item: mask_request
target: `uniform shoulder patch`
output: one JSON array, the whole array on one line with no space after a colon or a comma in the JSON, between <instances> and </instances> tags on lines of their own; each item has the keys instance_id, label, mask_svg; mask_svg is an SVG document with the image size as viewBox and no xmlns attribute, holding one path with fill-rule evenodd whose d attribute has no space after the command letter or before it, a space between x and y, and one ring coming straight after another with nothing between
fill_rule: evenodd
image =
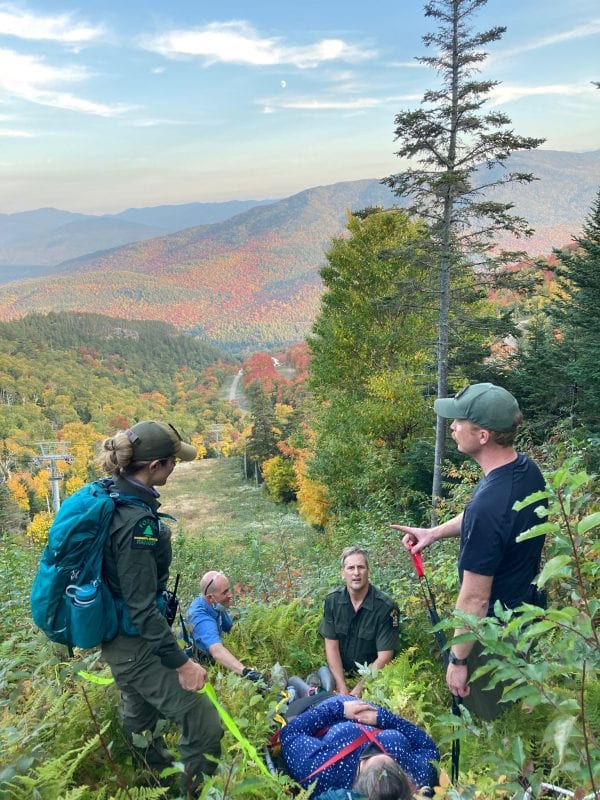
<instances>
[{"instance_id":1,"label":"uniform shoulder patch","mask_svg":"<svg viewBox=\"0 0 600 800\"><path fill-rule=\"evenodd\" d=\"M145 516L136 522L132 530L131 547L134 549L152 549L157 546L159 539L159 529L157 520L153 517L149 516Z\"/></svg>"},{"instance_id":2,"label":"uniform shoulder patch","mask_svg":"<svg viewBox=\"0 0 600 800\"><path fill-rule=\"evenodd\" d=\"M389 616L390 622L392 628L399 628L399 610L395 607L390 610Z\"/></svg>"}]
</instances>

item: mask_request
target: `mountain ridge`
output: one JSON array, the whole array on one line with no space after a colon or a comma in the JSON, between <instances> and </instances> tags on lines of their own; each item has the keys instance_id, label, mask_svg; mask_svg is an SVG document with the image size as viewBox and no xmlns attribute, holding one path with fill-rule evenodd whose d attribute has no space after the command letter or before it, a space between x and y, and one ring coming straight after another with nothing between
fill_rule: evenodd
<instances>
[{"instance_id":1,"label":"mountain ridge","mask_svg":"<svg viewBox=\"0 0 600 800\"><path fill-rule=\"evenodd\" d=\"M87 254L173 233L184 228L223 221L255 206L270 204L274 200L231 200L231 201L166 205L126 209L115 214L89 215L49 207L10 214L0 214L0 281L19 279L19 267L30 269L32 276L49 272L60 263Z\"/></svg>"},{"instance_id":2,"label":"mountain ridge","mask_svg":"<svg viewBox=\"0 0 600 800\"><path fill-rule=\"evenodd\" d=\"M332 238L343 233L347 211L378 205L389 206L397 200L379 181L364 179L311 188L273 203L255 206L222 222L187 228L171 234L82 256L53 267L51 277L14 282L0 286L0 319L11 319L32 311L66 310L104 313L122 318L163 320L219 346L238 350L282 345L306 337L317 312L322 288L319 271ZM518 243L537 255L548 254L553 246L565 246L581 229L600 182L600 151L586 154L569 154L544 150L538 159L535 152L511 161L509 168L540 173L540 180L524 187L503 187L496 197L515 204L515 213L544 220L532 240Z\"/></svg>"}]
</instances>

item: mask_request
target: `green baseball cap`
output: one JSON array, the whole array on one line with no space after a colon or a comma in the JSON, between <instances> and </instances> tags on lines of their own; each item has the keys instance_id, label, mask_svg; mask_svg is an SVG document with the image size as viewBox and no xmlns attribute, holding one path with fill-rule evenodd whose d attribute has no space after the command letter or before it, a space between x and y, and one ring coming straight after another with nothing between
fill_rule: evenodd
<instances>
[{"instance_id":1,"label":"green baseball cap","mask_svg":"<svg viewBox=\"0 0 600 800\"><path fill-rule=\"evenodd\" d=\"M519 411L519 406L513 395L503 388L490 383L480 383L467 386L452 398L441 398L434 401L434 411L440 416L446 418L468 420L488 430L498 432L507 432L513 430L516 416Z\"/></svg>"},{"instance_id":2,"label":"green baseball cap","mask_svg":"<svg viewBox=\"0 0 600 800\"><path fill-rule=\"evenodd\" d=\"M180 435L172 425L165 423L153 421L143 421L136 424L126 431L133 448L133 461L146 461L161 460L172 456L184 461L190 461L196 459L197 449L193 446L182 441Z\"/></svg>"}]
</instances>

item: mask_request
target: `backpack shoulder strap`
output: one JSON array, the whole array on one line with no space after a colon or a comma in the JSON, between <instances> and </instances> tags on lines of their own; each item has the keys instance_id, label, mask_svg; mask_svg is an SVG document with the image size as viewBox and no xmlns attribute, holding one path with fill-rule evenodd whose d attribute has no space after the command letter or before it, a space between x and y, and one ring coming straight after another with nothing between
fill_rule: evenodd
<instances>
[{"instance_id":1,"label":"backpack shoulder strap","mask_svg":"<svg viewBox=\"0 0 600 800\"><path fill-rule=\"evenodd\" d=\"M357 723L360 729L367 737L372 744L376 745L379 750L384 754L389 755L388 751L386 749L383 745L377 738L377 731L380 729L372 730L365 727L361 724Z\"/></svg>"},{"instance_id":2,"label":"backpack shoulder strap","mask_svg":"<svg viewBox=\"0 0 600 800\"><path fill-rule=\"evenodd\" d=\"M113 499L116 506L136 506L144 509L150 512L153 517L158 518L161 516L151 505L140 498L132 495L121 494L121 493L115 491L110 493L110 495Z\"/></svg>"},{"instance_id":3,"label":"backpack shoulder strap","mask_svg":"<svg viewBox=\"0 0 600 800\"><path fill-rule=\"evenodd\" d=\"M167 519L177 523L176 518L170 514L163 512L159 512L148 503L142 499L138 497L121 493L116 488L113 478L105 477L94 482L106 492L113 500L116 505L138 506L149 510L153 516L159 519Z\"/></svg>"}]
</instances>

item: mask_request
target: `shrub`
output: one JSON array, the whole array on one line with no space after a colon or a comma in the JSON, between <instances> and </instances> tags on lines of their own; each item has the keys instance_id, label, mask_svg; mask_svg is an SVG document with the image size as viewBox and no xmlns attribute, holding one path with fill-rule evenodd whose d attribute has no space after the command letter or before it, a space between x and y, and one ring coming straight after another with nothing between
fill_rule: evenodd
<instances>
[{"instance_id":1,"label":"shrub","mask_svg":"<svg viewBox=\"0 0 600 800\"><path fill-rule=\"evenodd\" d=\"M26 531L27 535L31 541L37 544L45 545L48 540L48 533L55 515L45 511L36 513L28 525Z\"/></svg>"}]
</instances>

